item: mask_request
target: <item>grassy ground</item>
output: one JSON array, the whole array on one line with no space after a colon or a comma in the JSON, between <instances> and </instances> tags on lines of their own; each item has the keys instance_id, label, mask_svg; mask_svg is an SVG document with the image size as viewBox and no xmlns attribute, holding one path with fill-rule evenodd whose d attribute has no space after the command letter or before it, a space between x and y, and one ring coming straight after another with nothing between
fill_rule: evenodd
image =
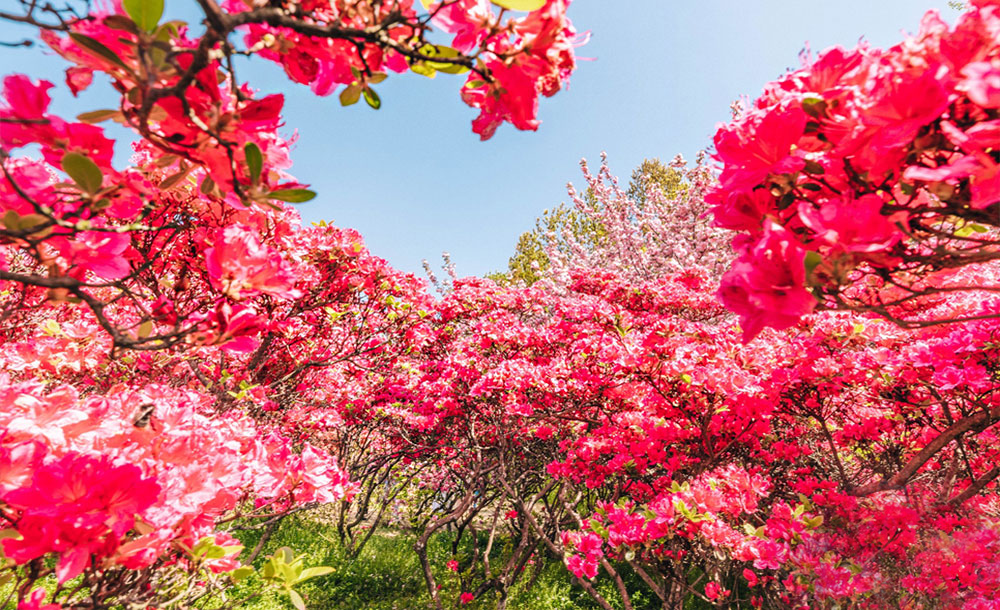
<instances>
[{"instance_id":1,"label":"grassy ground","mask_svg":"<svg viewBox=\"0 0 1000 610\"><path fill-rule=\"evenodd\" d=\"M349 561L338 542L334 527L305 514L291 516L283 521L264 546L255 567L261 568L265 557L282 547L290 547L297 555L305 555L305 567L330 566L335 571L296 586L309 610L428 610L431 606L418 558L413 550L414 535L388 530L375 534L358 557ZM513 589L508 604L509 610L599 610L599 606L580 588L573 584L565 568L557 560L547 559L534 585L527 590L528 573ZM460 554L471 550L462 548L458 557L451 555L451 535L445 532L431 538L428 550L445 608L467 610L495 610L496 599L491 592L467 605L461 605L457 601L461 592L458 576L444 566L451 559L464 559ZM237 607L247 610L295 610L286 594L263 588L263 581L254 574L232 590L229 599L250 599ZM635 610L652 610L661 608L657 599L633 576L623 571ZM236 530L231 532L249 549L254 548L261 535L261 530ZM613 585L606 577L599 577L593 584L613 604L617 598ZM504 561L504 543L498 540L492 559L496 564ZM685 610L696 610L702 606L692 599L685 603ZM40 584L50 590L55 586L54 578L43 579ZM0 584L0 606L10 587ZM14 604L9 604L0 610L13 610Z\"/></svg>"},{"instance_id":2,"label":"grassy ground","mask_svg":"<svg viewBox=\"0 0 1000 610\"><path fill-rule=\"evenodd\" d=\"M346 559L332 527L302 516L294 516L284 521L265 546L262 557L283 546L293 548L296 554L306 554L306 566L326 565L336 569L333 573L302 584L298 588L310 610L423 610L429 607L429 598L418 559L413 550L414 536L393 531L373 536L359 557L352 561ZM514 590L507 607L513 610L589 610L598 608L582 589L573 585L562 565L550 559L532 589L525 591L523 585ZM430 540L429 553L446 607L455 607L460 592L457 575L445 569L445 563L452 558L449 534L443 533ZM282 610L293 607L283 595L262 596L245 607L249 610ZM488 594L481 599L460 607L472 610L490 610L497 602ZM255 545L261 534L256 531L234 532L249 549ZM261 582L252 579L240 588L247 592L256 590ZM656 607L640 596L634 600L636 608ZM612 598L611 584L598 582L598 588L606 590ZM502 545L498 545L498 559L502 554Z\"/></svg>"}]
</instances>

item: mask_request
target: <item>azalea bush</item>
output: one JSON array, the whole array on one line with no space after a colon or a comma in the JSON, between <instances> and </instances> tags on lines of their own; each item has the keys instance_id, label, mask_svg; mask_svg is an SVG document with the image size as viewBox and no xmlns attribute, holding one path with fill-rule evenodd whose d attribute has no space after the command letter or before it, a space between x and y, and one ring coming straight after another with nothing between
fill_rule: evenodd
<instances>
[{"instance_id":1,"label":"azalea bush","mask_svg":"<svg viewBox=\"0 0 1000 610\"><path fill-rule=\"evenodd\" d=\"M163 20L164 2L128 1L55 7L20 1L1 15L8 22L36 28L42 41L68 62L65 85L76 96L100 74L109 78L119 104L109 109L86 108L72 121L49 110L51 83L15 73L3 79L0 205L0 303L3 415L0 425L0 493L5 577L20 608L149 606L154 607L238 607L247 601L226 594L233 583L247 577L262 548L244 550L226 531L231 523L273 525L282 516L320 504L351 500L360 485L350 480L356 456L336 440L338 422L312 416L309 406L350 391L369 369L389 369L428 306L419 282L367 253L357 233L324 225L304 229L290 206L316 196L288 174L290 141L279 132L283 95L262 95L237 78L233 59L256 58L281 64L289 78L320 95L338 94L340 104L381 105L375 86L395 72L463 74L459 94L479 115L472 128L485 140L503 123L536 130L538 99L558 92L574 68L574 47L582 42L565 15L568 2L335 3L200 2L201 25ZM289 551L280 551L258 566L260 577L302 607L295 585L329 570L306 566ZM110 119L132 130L137 138L127 167L114 164L115 143L99 124ZM302 386L304 371L336 367L331 387Z\"/></svg>"},{"instance_id":2,"label":"azalea bush","mask_svg":"<svg viewBox=\"0 0 1000 610\"><path fill-rule=\"evenodd\" d=\"M818 307L872 312L910 328L939 322L918 318L925 298L964 290L989 296L998 286L983 281L976 267L997 259L1000 188L997 149L1000 47L996 33L1000 9L995 2L980 0L949 27L933 10L924 17L919 32L886 51L862 45L850 51L836 46L771 84L743 115L715 133L715 147L722 166L719 186L712 194L716 224L741 233L734 245L740 254L723 284L721 297L740 317L748 338L765 327L785 328ZM939 321L993 317L997 311L984 309L957 316L945 313Z\"/></svg>"},{"instance_id":3,"label":"azalea bush","mask_svg":"<svg viewBox=\"0 0 1000 610\"><path fill-rule=\"evenodd\" d=\"M578 38L562 1L285 3L201 2L202 26L164 20L158 2L125 0L84 14L24 1L4 18L41 29L41 39L69 62L65 86L77 93L103 73L119 95L116 109L87 109L72 122L50 112L50 83L15 73L3 78L0 196L0 576L18 609L243 607L273 590L300 609L309 603L298 585L330 576L336 566L308 565L294 550L267 546L289 516L318 520L348 561L371 551L387 528L404 529L431 606L509 606L554 563L596 607L921 608L992 608L1000 601L998 318L993 134L999 7L981 0L950 27L930 12L918 35L891 49L830 50L767 88L762 99L717 134L718 177L702 158L692 169L677 163L678 189L625 192L604 164L574 199L576 218L593 232L553 238L547 280L530 285L454 277L441 299L367 250L358 232L324 223L303 227L290 204L316 196L289 173L291 142L280 133L282 94L262 95L238 80L232 65L246 56L280 63L292 81L345 103L381 104L375 87L393 72L464 74L460 96L479 112L472 129L486 139L504 122L534 130L538 98L558 92L572 72ZM101 121L114 120L138 134L128 166L119 169Z\"/></svg>"}]
</instances>

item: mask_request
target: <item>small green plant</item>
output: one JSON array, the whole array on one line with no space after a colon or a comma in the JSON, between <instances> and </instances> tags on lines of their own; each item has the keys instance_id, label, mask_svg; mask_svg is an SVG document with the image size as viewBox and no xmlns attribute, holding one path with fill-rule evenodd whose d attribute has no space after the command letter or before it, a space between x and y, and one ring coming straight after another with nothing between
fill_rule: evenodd
<instances>
[{"instance_id":1,"label":"small green plant","mask_svg":"<svg viewBox=\"0 0 1000 610\"><path fill-rule=\"evenodd\" d=\"M306 606L302 596L293 587L313 578L334 572L334 568L326 566L304 567L305 556L300 554L297 558L289 547L281 547L272 555L268 556L260 574L265 580L278 584L284 591L294 607L300 610L305 610Z\"/></svg>"}]
</instances>

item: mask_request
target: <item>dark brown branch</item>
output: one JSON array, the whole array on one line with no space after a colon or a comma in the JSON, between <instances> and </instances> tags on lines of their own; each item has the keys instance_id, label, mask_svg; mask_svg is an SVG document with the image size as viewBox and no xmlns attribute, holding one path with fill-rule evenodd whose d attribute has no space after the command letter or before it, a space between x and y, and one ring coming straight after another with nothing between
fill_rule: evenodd
<instances>
[{"instance_id":1,"label":"dark brown branch","mask_svg":"<svg viewBox=\"0 0 1000 610\"><path fill-rule=\"evenodd\" d=\"M953 508L960 506L984 489L989 484L1000 476L1000 466L994 466L992 469L974 481L971 486L964 490L962 493L948 501L947 506Z\"/></svg>"},{"instance_id":2,"label":"dark brown branch","mask_svg":"<svg viewBox=\"0 0 1000 610\"><path fill-rule=\"evenodd\" d=\"M982 411L958 421L944 431L930 442L893 476L858 487L848 489L849 494L857 496L866 496L878 492L902 488L920 469L928 461L949 444L968 432L979 432L992 425L1000 419L1000 406L988 410Z\"/></svg>"}]
</instances>

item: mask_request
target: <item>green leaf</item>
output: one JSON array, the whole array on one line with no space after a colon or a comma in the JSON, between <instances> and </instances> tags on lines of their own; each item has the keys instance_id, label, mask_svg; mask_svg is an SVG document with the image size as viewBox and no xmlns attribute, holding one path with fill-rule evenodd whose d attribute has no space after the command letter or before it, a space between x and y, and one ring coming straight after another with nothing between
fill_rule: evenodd
<instances>
[{"instance_id":1,"label":"green leaf","mask_svg":"<svg viewBox=\"0 0 1000 610\"><path fill-rule=\"evenodd\" d=\"M818 252L812 251L808 251L804 258L805 269L807 281L807 283L816 267L823 262L822 256Z\"/></svg>"},{"instance_id":2,"label":"green leaf","mask_svg":"<svg viewBox=\"0 0 1000 610\"><path fill-rule=\"evenodd\" d=\"M101 109L82 113L76 117L79 121L92 124L102 122L114 118L120 114L121 111L109 109Z\"/></svg>"},{"instance_id":3,"label":"green leaf","mask_svg":"<svg viewBox=\"0 0 1000 610\"><path fill-rule=\"evenodd\" d=\"M188 173L188 169L184 169L167 177L159 183L158 188L162 190L168 190L178 184Z\"/></svg>"},{"instance_id":4,"label":"green leaf","mask_svg":"<svg viewBox=\"0 0 1000 610\"><path fill-rule=\"evenodd\" d=\"M374 90L370 88L363 89L363 94L366 102L370 107L376 110L380 108L381 104L380 98Z\"/></svg>"},{"instance_id":5,"label":"green leaf","mask_svg":"<svg viewBox=\"0 0 1000 610\"><path fill-rule=\"evenodd\" d=\"M127 66L117 55L101 42L88 36L76 32L72 32L68 35L72 40L89 52L129 71Z\"/></svg>"},{"instance_id":6,"label":"green leaf","mask_svg":"<svg viewBox=\"0 0 1000 610\"><path fill-rule=\"evenodd\" d=\"M209 176L205 176L200 186L200 192L206 195L210 195L215 188L215 184L213 179Z\"/></svg>"},{"instance_id":7,"label":"green leaf","mask_svg":"<svg viewBox=\"0 0 1000 610\"><path fill-rule=\"evenodd\" d=\"M238 583L252 575L254 571L253 567L244 565L234 570L230 573L230 577L234 583Z\"/></svg>"},{"instance_id":8,"label":"green leaf","mask_svg":"<svg viewBox=\"0 0 1000 610\"><path fill-rule=\"evenodd\" d=\"M112 29L123 30L135 34L139 34L135 22L125 16L116 14L106 17L103 21L104 25Z\"/></svg>"},{"instance_id":9,"label":"green leaf","mask_svg":"<svg viewBox=\"0 0 1000 610\"><path fill-rule=\"evenodd\" d=\"M803 520L804 524L810 529L815 529L819 527L823 524L824 519L822 515L818 515L811 518L807 518Z\"/></svg>"},{"instance_id":10,"label":"green leaf","mask_svg":"<svg viewBox=\"0 0 1000 610\"><path fill-rule=\"evenodd\" d=\"M20 217L21 231L33 231L48 222L48 220L45 216L38 214L28 214Z\"/></svg>"},{"instance_id":11,"label":"green leaf","mask_svg":"<svg viewBox=\"0 0 1000 610\"><path fill-rule=\"evenodd\" d=\"M493 4L507 9L519 11L525 11L529 12L539 9L545 5L545 0L492 0Z\"/></svg>"},{"instance_id":12,"label":"green leaf","mask_svg":"<svg viewBox=\"0 0 1000 610\"><path fill-rule=\"evenodd\" d=\"M7 528L0 531L0 540L7 539L23 539L22 535L15 529L11 528Z\"/></svg>"},{"instance_id":13,"label":"green leaf","mask_svg":"<svg viewBox=\"0 0 1000 610\"><path fill-rule=\"evenodd\" d=\"M210 536L205 536L198 541L191 549L191 554L195 557L201 557L206 555L212 546L214 546L214 538Z\"/></svg>"},{"instance_id":14,"label":"green leaf","mask_svg":"<svg viewBox=\"0 0 1000 610\"><path fill-rule=\"evenodd\" d=\"M164 10L164 0L123 0L123 7L127 13L139 27L149 32L155 30Z\"/></svg>"},{"instance_id":15,"label":"green leaf","mask_svg":"<svg viewBox=\"0 0 1000 610\"><path fill-rule=\"evenodd\" d=\"M420 50L421 54L431 58L461 58L462 54L455 49L447 46L430 44L423 46ZM470 71L466 65L447 62L441 62L428 60L424 63L429 67L441 72L452 74L459 74Z\"/></svg>"},{"instance_id":16,"label":"green leaf","mask_svg":"<svg viewBox=\"0 0 1000 610\"><path fill-rule=\"evenodd\" d=\"M609 533L607 529L601 524L595 521L590 524L591 530L595 533L603 538L607 539Z\"/></svg>"},{"instance_id":17,"label":"green leaf","mask_svg":"<svg viewBox=\"0 0 1000 610\"><path fill-rule=\"evenodd\" d=\"M259 180L262 172L263 164L263 159L261 150L254 142L248 142L244 148L246 162L249 170L252 183L256 184Z\"/></svg>"},{"instance_id":18,"label":"green leaf","mask_svg":"<svg viewBox=\"0 0 1000 610\"><path fill-rule=\"evenodd\" d=\"M298 610L305 610L306 606L301 596L297 592L293 590L288 590L289 598L294 607Z\"/></svg>"},{"instance_id":19,"label":"green leaf","mask_svg":"<svg viewBox=\"0 0 1000 610\"><path fill-rule=\"evenodd\" d=\"M20 215L15 210L9 209L2 215L2 223L5 228L10 231L21 231L20 222Z\"/></svg>"},{"instance_id":20,"label":"green leaf","mask_svg":"<svg viewBox=\"0 0 1000 610\"><path fill-rule=\"evenodd\" d=\"M274 199L290 203L301 203L309 201L316 197L316 193L310 190L304 189L281 189L268 193L267 198Z\"/></svg>"},{"instance_id":21,"label":"green leaf","mask_svg":"<svg viewBox=\"0 0 1000 610\"><path fill-rule=\"evenodd\" d=\"M361 86L355 83L348 86L340 93L339 98L342 106L349 106L357 103L360 99L362 90Z\"/></svg>"},{"instance_id":22,"label":"green leaf","mask_svg":"<svg viewBox=\"0 0 1000 610\"><path fill-rule=\"evenodd\" d=\"M218 545L213 542L212 545L205 548L205 559L221 559L226 556L226 552Z\"/></svg>"},{"instance_id":23,"label":"green leaf","mask_svg":"<svg viewBox=\"0 0 1000 610\"><path fill-rule=\"evenodd\" d=\"M819 98L806 98L802 100L802 107L804 112L811 117L818 118L822 117L825 113L827 106L826 102Z\"/></svg>"},{"instance_id":24,"label":"green leaf","mask_svg":"<svg viewBox=\"0 0 1000 610\"><path fill-rule=\"evenodd\" d=\"M153 330L153 324L151 320L147 320L141 323L137 332L137 336L139 340L145 339L150 336Z\"/></svg>"},{"instance_id":25,"label":"green leaf","mask_svg":"<svg viewBox=\"0 0 1000 610\"><path fill-rule=\"evenodd\" d=\"M96 193L101 187L103 179L102 173L99 167L91 160L87 157L81 154L73 152L64 154L61 164L63 171L84 191L91 194Z\"/></svg>"},{"instance_id":26,"label":"green leaf","mask_svg":"<svg viewBox=\"0 0 1000 610\"><path fill-rule=\"evenodd\" d=\"M154 164L158 167L166 167L176 162L180 158L176 155L165 155L161 157L157 157L154 161Z\"/></svg>"},{"instance_id":27,"label":"green leaf","mask_svg":"<svg viewBox=\"0 0 1000 610\"><path fill-rule=\"evenodd\" d=\"M967 237L975 233L984 233L989 232L987 228L981 225L974 223L969 223L954 232L954 236L961 238Z\"/></svg>"},{"instance_id":28,"label":"green leaf","mask_svg":"<svg viewBox=\"0 0 1000 610\"><path fill-rule=\"evenodd\" d=\"M318 566L304 569L301 573L295 583L299 583L309 579L325 575L334 572L334 568L326 566Z\"/></svg>"},{"instance_id":29,"label":"green leaf","mask_svg":"<svg viewBox=\"0 0 1000 610\"><path fill-rule=\"evenodd\" d=\"M225 557L237 555L244 549L243 545L228 545L227 546L223 546L219 547L223 550Z\"/></svg>"},{"instance_id":30,"label":"green leaf","mask_svg":"<svg viewBox=\"0 0 1000 610\"><path fill-rule=\"evenodd\" d=\"M437 71L433 68L429 66L422 62L414 63L410 66L411 71L415 73L419 74L428 78L435 78Z\"/></svg>"}]
</instances>

